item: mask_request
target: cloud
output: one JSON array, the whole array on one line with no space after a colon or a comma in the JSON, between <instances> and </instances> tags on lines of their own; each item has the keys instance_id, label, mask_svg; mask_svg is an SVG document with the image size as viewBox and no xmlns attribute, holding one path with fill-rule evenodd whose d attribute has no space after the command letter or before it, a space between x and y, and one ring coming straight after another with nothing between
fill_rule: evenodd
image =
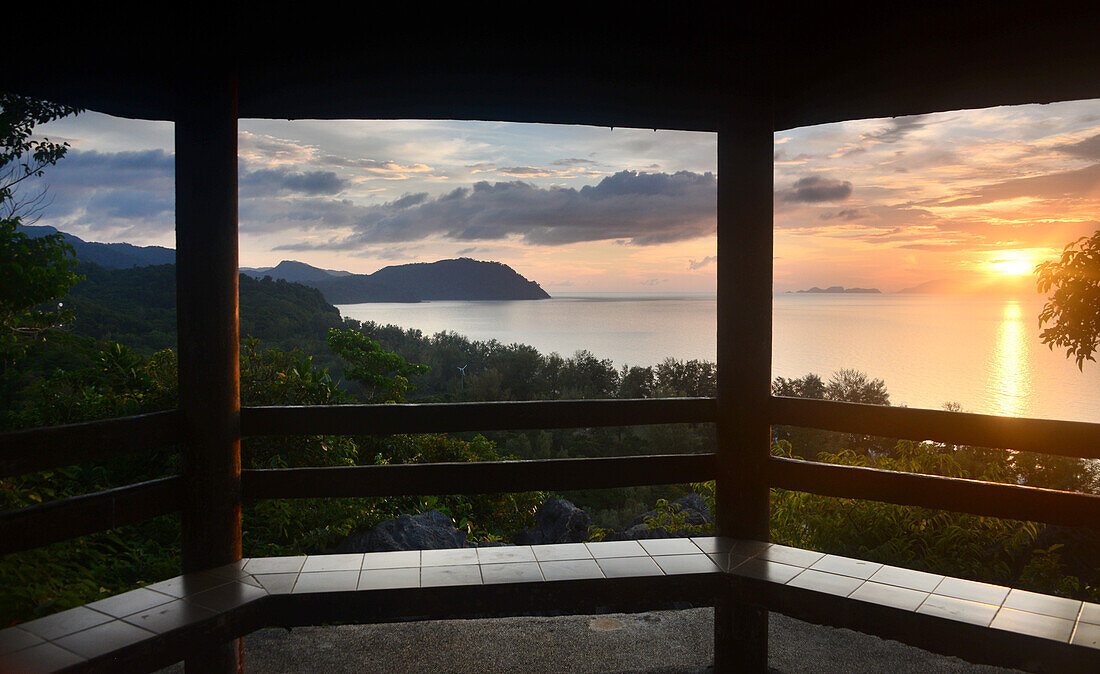
<instances>
[{"instance_id":1,"label":"cloud","mask_svg":"<svg viewBox=\"0 0 1100 674\"><path fill-rule=\"evenodd\" d=\"M317 163L324 166L330 166L353 171L360 174L360 180L378 179L387 180L406 180L433 172L433 167L420 162L412 162L404 164L393 160L379 160L367 158L352 158L331 154L327 154L317 158Z\"/></svg>"},{"instance_id":2,"label":"cloud","mask_svg":"<svg viewBox=\"0 0 1100 674\"><path fill-rule=\"evenodd\" d=\"M162 150L107 152L69 150L64 159L48 170L42 183L33 185L34 190L47 185L47 205L42 212L40 223L53 225L64 231L83 228L89 236L94 232L129 232L140 240L150 235L158 235L171 230L174 223L174 156Z\"/></svg>"},{"instance_id":3,"label":"cloud","mask_svg":"<svg viewBox=\"0 0 1100 674\"><path fill-rule=\"evenodd\" d=\"M1077 143L1057 145L1055 149L1070 155L1081 157L1088 159L1100 160L1100 133Z\"/></svg>"},{"instance_id":4,"label":"cloud","mask_svg":"<svg viewBox=\"0 0 1100 674\"><path fill-rule=\"evenodd\" d=\"M838 219L846 221L852 221L865 219L873 217L871 212L866 208L849 208L836 211L828 211L823 213L818 217L822 220L833 220Z\"/></svg>"},{"instance_id":5,"label":"cloud","mask_svg":"<svg viewBox=\"0 0 1100 674\"><path fill-rule=\"evenodd\" d=\"M545 177L551 177L559 174L559 171L530 166L517 166L513 167L502 167L496 170L505 175L524 178Z\"/></svg>"},{"instance_id":6,"label":"cloud","mask_svg":"<svg viewBox=\"0 0 1100 674\"><path fill-rule=\"evenodd\" d=\"M572 167L580 165L594 165L598 163L593 160L581 158L565 158L550 163L551 166L563 166Z\"/></svg>"},{"instance_id":7,"label":"cloud","mask_svg":"<svg viewBox=\"0 0 1100 674\"><path fill-rule=\"evenodd\" d=\"M709 256L699 260L689 260L689 270L697 270L702 269L717 262L717 256Z\"/></svg>"},{"instance_id":8,"label":"cloud","mask_svg":"<svg viewBox=\"0 0 1100 674\"><path fill-rule=\"evenodd\" d=\"M716 179L714 174L682 171L672 174L623 171L584 188L540 187L519 181L490 183L480 182L429 199L426 195L409 195L379 206L363 206L340 200L305 200L287 205L284 216L287 220L313 215L313 221L352 227L354 233L334 242L312 245L316 249L354 250L378 243L411 242L436 236L461 241L499 240L512 237L537 246L623 239L634 245L649 245L692 239L714 233L716 218Z\"/></svg>"},{"instance_id":9,"label":"cloud","mask_svg":"<svg viewBox=\"0 0 1100 674\"><path fill-rule=\"evenodd\" d=\"M890 120L885 127L876 131L862 134L860 138L861 142L876 143L885 143L892 144L901 141L910 133L924 127L926 123L924 114L894 118Z\"/></svg>"},{"instance_id":10,"label":"cloud","mask_svg":"<svg viewBox=\"0 0 1100 674\"><path fill-rule=\"evenodd\" d=\"M277 166L289 164L298 164L311 161L317 153L317 148L299 141L284 139L266 134L243 131L238 131L238 157L253 164L262 164L268 166Z\"/></svg>"},{"instance_id":11,"label":"cloud","mask_svg":"<svg viewBox=\"0 0 1100 674\"><path fill-rule=\"evenodd\" d=\"M161 150L131 151L108 153L89 151L70 150L62 161L48 170L46 182L53 185L84 189L106 187L138 188L161 184L167 181L174 185L174 156Z\"/></svg>"},{"instance_id":12,"label":"cloud","mask_svg":"<svg viewBox=\"0 0 1100 674\"><path fill-rule=\"evenodd\" d=\"M778 193L780 200L788 202L801 203L818 203L844 200L850 197L852 193L852 184L848 181L842 181L816 176L807 176L798 180L789 188Z\"/></svg>"},{"instance_id":13,"label":"cloud","mask_svg":"<svg viewBox=\"0 0 1100 674\"><path fill-rule=\"evenodd\" d=\"M348 181L337 176L333 171L322 171L294 172L281 168L242 172L238 182L241 198L249 198L290 194L299 194L311 196L340 194L346 188Z\"/></svg>"},{"instance_id":14,"label":"cloud","mask_svg":"<svg viewBox=\"0 0 1100 674\"><path fill-rule=\"evenodd\" d=\"M1083 168L1040 175L1013 179L967 189L959 195L938 201L935 205L950 207L983 205L995 202L1027 197L1047 201L1062 201L1069 205L1073 202L1100 197L1100 164L1094 164Z\"/></svg>"}]
</instances>

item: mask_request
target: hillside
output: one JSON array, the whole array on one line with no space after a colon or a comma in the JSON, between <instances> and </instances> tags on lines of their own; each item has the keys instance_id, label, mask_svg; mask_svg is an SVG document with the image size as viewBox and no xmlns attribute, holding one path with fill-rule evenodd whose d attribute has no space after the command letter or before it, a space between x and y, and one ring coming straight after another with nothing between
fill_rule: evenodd
<instances>
[{"instance_id":1,"label":"hillside","mask_svg":"<svg viewBox=\"0 0 1100 674\"><path fill-rule=\"evenodd\" d=\"M550 297L536 282L528 280L507 265L499 262L477 261L467 257L428 263L418 263L386 267L372 274L355 274L345 271L321 269L299 261L285 260L270 268L241 268L242 277L260 280L266 277L304 285L318 289L329 304L348 304L382 302L418 302L422 300L521 300L546 299ZM126 243L105 243L89 242L49 226L24 226L19 229L34 238L58 233L74 248L76 258L82 263L91 263L105 269L126 269L157 265L171 265L175 263L175 250L158 246L137 246Z\"/></svg>"},{"instance_id":2,"label":"hillside","mask_svg":"<svg viewBox=\"0 0 1100 674\"><path fill-rule=\"evenodd\" d=\"M344 272L321 269L298 261L284 260L274 267L268 268L241 268L240 272L258 279L267 276L295 283L309 284L326 280L335 276L347 276L350 272Z\"/></svg>"},{"instance_id":3,"label":"hillside","mask_svg":"<svg viewBox=\"0 0 1100 674\"><path fill-rule=\"evenodd\" d=\"M332 276L319 282L306 284L319 290L331 304L352 304L372 302L397 302L410 303L421 302L421 297L405 288L395 288L379 281L369 275L350 274L343 276Z\"/></svg>"},{"instance_id":4,"label":"hillside","mask_svg":"<svg viewBox=\"0 0 1100 674\"><path fill-rule=\"evenodd\" d=\"M526 300L549 299L550 295L535 282L525 278L503 263L478 261L468 258L459 258L429 263L419 263L386 267L369 276L391 287L404 289L426 300Z\"/></svg>"},{"instance_id":5,"label":"hillside","mask_svg":"<svg viewBox=\"0 0 1100 674\"><path fill-rule=\"evenodd\" d=\"M67 243L73 246L76 258L80 261L95 264L108 269L119 269L152 265L175 264L175 250L159 246L138 246L127 243L107 243L89 242L67 233L62 232L51 226L21 226L19 230L32 237L39 237L59 233Z\"/></svg>"},{"instance_id":6,"label":"hillside","mask_svg":"<svg viewBox=\"0 0 1100 674\"><path fill-rule=\"evenodd\" d=\"M262 275L298 282L319 289L331 304L349 304L375 302L417 302L423 300L525 300L546 299L550 297L538 284L525 278L507 265L497 262L478 261L468 258L459 258L428 263L418 263L386 267L369 275L324 270L296 261L283 261L274 268L245 272L256 276Z\"/></svg>"},{"instance_id":7,"label":"hillside","mask_svg":"<svg viewBox=\"0 0 1100 674\"><path fill-rule=\"evenodd\" d=\"M126 269L106 269L95 264L81 263L76 270L86 279L76 285L62 301L74 313L72 332L100 339L118 341L143 352L176 347L176 294L174 265L145 266ZM322 344L329 328L342 326L342 320L337 309L326 302L319 291L299 284L270 279L258 280L242 274L240 278L240 335L260 338L267 347L299 348L308 353L329 353Z\"/></svg>"}]
</instances>

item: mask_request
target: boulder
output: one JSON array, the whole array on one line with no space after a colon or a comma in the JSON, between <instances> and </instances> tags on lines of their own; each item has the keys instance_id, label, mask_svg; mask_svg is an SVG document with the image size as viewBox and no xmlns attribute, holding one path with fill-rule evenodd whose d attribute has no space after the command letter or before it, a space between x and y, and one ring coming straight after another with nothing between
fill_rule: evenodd
<instances>
[{"instance_id":1,"label":"boulder","mask_svg":"<svg viewBox=\"0 0 1100 674\"><path fill-rule=\"evenodd\" d=\"M537 527L522 531L514 536L514 543L521 545L533 545L582 542L588 539L588 532L593 523L589 515L566 499L549 499L542 504L535 513Z\"/></svg>"},{"instance_id":2,"label":"boulder","mask_svg":"<svg viewBox=\"0 0 1100 674\"><path fill-rule=\"evenodd\" d=\"M630 525L621 532L617 532L608 535L607 540L623 540L683 537L694 535L695 532L685 530L673 531L668 531L662 528L652 529L646 524L646 519L656 515L656 511L652 510L638 516ZM673 510L684 515L687 524L697 526L708 524L712 521L705 499L694 492L674 501L671 505Z\"/></svg>"},{"instance_id":3,"label":"boulder","mask_svg":"<svg viewBox=\"0 0 1100 674\"><path fill-rule=\"evenodd\" d=\"M396 519L386 520L368 530L353 532L331 552L340 553L372 552L402 550L458 548L465 547L466 535L455 527L452 519L438 510L432 510L418 515L402 515Z\"/></svg>"}]
</instances>

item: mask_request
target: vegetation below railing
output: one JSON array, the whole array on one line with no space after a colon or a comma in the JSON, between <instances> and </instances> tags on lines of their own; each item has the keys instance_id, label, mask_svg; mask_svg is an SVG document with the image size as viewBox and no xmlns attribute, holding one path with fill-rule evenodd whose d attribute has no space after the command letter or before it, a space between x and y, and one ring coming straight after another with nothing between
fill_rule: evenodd
<instances>
[{"instance_id":1,"label":"vegetation below railing","mask_svg":"<svg viewBox=\"0 0 1100 674\"><path fill-rule=\"evenodd\" d=\"M310 348L327 350L326 361L345 364L343 382L299 352L264 348L255 338L241 341L242 405L332 405L393 400L446 401L713 396L716 390L714 363L668 360L654 367L617 368L585 351L570 357L542 354L528 346L472 341L450 332L428 337L416 331L347 321L325 344L314 331L307 335ZM1042 525L987 525L995 520L774 490L773 529L778 540L821 549L1000 582L1008 578L1036 590L1094 596L1097 583L1066 550L1066 532ZM532 428L437 435L277 435L243 439L242 466L254 469L613 456L712 452L715 445L714 425L697 423L585 428ZM75 334L59 333L31 346L16 366L4 365L0 424L9 429L72 423L175 408L177 396L175 355L169 350L142 353ZM178 572L178 531L172 518L159 519L3 557L0 570L0 623L6 624L95 599ZM244 511L245 555L316 553L331 548L350 533L401 514L438 509L451 516L472 540L502 540L531 525L532 512L548 494L532 492L508 495L260 500L247 502ZM788 441L791 456L832 461L1084 491L1095 490L1095 477L1078 459L939 445L902 444L869 436L777 427L776 438ZM0 507L6 510L178 473L178 457L173 447L15 477L1 476ZM572 491L566 495L592 516L598 530L621 529L639 514L688 493L687 487L673 485ZM776 381L776 394L888 405L885 383L843 370L826 383L815 376ZM977 576L983 539L1004 535L1019 544L990 558L992 576ZM306 297L293 286L259 284L253 299ZM286 325L256 321L285 345ZM311 301L294 325L307 324L319 305ZM275 309L259 305L241 308L262 315ZM331 312L323 312L324 324L332 328Z\"/></svg>"},{"instance_id":2,"label":"vegetation below railing","mask_svg":"<svg viewBox=\"0 0 1100 674\"><path fill-rule=\"evenodd\" d=\"M771 538L776 543L941 574L1092 601L1100 601L1100 533L1095 529L1077 529L865 500L839 498L782 489L771 490ZM1002 482L1010 470L1005 452L976 452L975 448L950 448L930 443L896 441L890 453L877 456L849 449L817 454L818 462L846 466L869 466L901 472ZM692 527L667 501L661 501L655 516L647 519L650 528L711 532L712 525ZM714 508L714 481L691 485ZM788 439L773 444L772 455L789 458L796 455ZM866 442L866 438L852 438L848 441Z\"/></svg>"}]
</instances>

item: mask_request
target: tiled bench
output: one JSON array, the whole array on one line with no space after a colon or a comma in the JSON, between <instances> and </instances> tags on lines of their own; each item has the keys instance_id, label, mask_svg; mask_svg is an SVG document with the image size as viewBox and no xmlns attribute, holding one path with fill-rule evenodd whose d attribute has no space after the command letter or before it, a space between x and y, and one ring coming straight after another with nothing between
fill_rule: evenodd
<instances>
[{"instance_id":1,"label":"tiled bench","mask_svg":"<svg viewBox=\"0 0 1100 674\"><path fill-rule=\"evenodd\" d=\"M800 619L851 628L972 660L1045 671L1100 671L1100 606L776 545L716 538L684 539L247 559L229 566L175 578L0 631L0 671L150 671L185 658L197 642L233 639L265 626L294 626L338 622L364 623L405 620L650 610L690 605L712 605L721 592Z\"/></svg>"}]
</instances>

